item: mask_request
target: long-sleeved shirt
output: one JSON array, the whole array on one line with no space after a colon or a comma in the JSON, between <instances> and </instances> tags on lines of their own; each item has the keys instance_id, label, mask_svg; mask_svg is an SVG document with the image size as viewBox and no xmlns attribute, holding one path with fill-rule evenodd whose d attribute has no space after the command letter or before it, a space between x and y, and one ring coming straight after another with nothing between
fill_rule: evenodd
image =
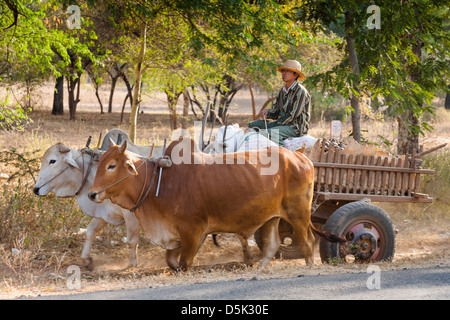
<instances>
[{"instance_id":1,"label":"long-sleeved shirt","mask_svg":"<svg viewBox=\"0 0 450 320\"><path fill-rule=\"evenodd\" d=\"M311 99L309 94L305 87L301 85L298 81L296 81L286 90L284 86L280 91L275 102L269 112L267 116L268 119L275 119L279 125L291 125L299 136L307 134L309 128L310 114L310 101Z\"/></svg>"}]
</instances>

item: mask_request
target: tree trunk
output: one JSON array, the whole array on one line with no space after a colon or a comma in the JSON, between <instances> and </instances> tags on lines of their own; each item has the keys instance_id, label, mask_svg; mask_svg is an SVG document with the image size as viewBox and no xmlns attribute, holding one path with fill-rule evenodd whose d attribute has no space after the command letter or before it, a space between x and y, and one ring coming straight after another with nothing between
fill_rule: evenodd
<instances>
[{"instance_id":1,"label":"tree trunk","mask_svg":"<svg viewBox=\"0 0 450 320\"><path fill-rule=\"evenodd\" d=\"M216 88L216 96L218 92L220 95L219 104L218 117L224 122L230 105L236 93L243 88L244 84L237 85L236 80L232 76L226 75L223 78L223 83L218 85ZM212 112L209 118L209 121L212 121ZM213 105L215 107L215 99Z\"/></svg>"},{"instance_id":2,"label":"tree trunk","mask_svg":"<svg viewBox=\"0 0 450 320\"><path fill-rule=\"evenodd\" d=\"M361 141L361 130L360 123L361 115L359 103L359 99L356 95L352 94L350 100L350 104L352 109L353 109L351 113L352 127L352 135L355 141L356 140L359 144ZM359 93L359 92L358 88L354 86L353 88Z\"/></svg>"},{"instance_id":3,"label":"tree trunk","mask_svg":"<svg viewBox=\"0 0 450 320\"><path fill-rule=\"evenodd\" d=\"M225 103L223 115L221 119L222 119L224 122L228 114L229 107L236 93L244 87L244 85L241 85L232 90L232 91Z\"/></svg>"},{"instance_id":4,"label":"tree trunk","mask_svg":"<svg viewBox=\"0 0 450 320\"><path fill-rule=\"evenodd\" d=\"M111 83L110 94L109 98L108 109L108 113L112 113L112 109L113 97L115 90L116 84L119 78L119 75L115 75L117 76L111 77Z\"/></svg>"},{"instance_id":5,"label":"tree trunk","mask_svg":"<svg viewBox=\"0 0 450 320\"><path fill-rule=\"evenodd\" d=\"M165 92L167 96L169 112L170 114L170 118L171 130L174 130L178 128L177 114L176 111L177 102L182 92L175 92L175 90L169 86L169 87L166 88Z\"/></svg>"},{"instance_id":6,"label":"tree trunk","mask_svg":"<svg viewBox=\"0 0 450 320\"><path fill-rule=\"evenodd\" d=\"M77 76L76 82L75 84L77 88L77 92L74 105L73 112L73 121L75 118L76 110L77 106L80 101L80 94L81 78L81 74L78 73Z\"/></svg>"},{"instance_id":7,"label":"tree trunk","mask_svg":"<svg viewBox=\"0 0 450 320\"><path fill-rule=\"evenodd\" d=\"M169 98L168 96L169 103L168 101L170 116L171 131L177 129L178 125L177 119L176 108L177 100L174 98Z\"/></svg>"},{"instance_id":8,"label":"tree trunk","mask_svg":"<svg viewBox=\"0 0 450 320\"><path fill-rule=\"evenodd\" d=\"M188 118L189 106L189 97L187 91L187 87L183 93L183 113L181 121L181 125L182 129L187 129Z\"/></svg>"},{"instance_id":9,"label":"tree trunk","mask_svg":"<svg viewBox=\"0 0 450 320\"><path fill-rule=\"evenodd\" d=\"M64 105L63 98L64 96L63 92L64 80L64 76L59 76L61 77L56 78L55 88L54 95L52 113L52 115L62 115L64 112L63 107L64 109Z\"/></svg>"},{"instance_id":10,"label":"tree trunk","mask_svg":"<svg viewBox=\"0 0 450 320\"><path fill-rule=\"evenodd\" d=\"M100 81L97 80L99 79L96 74L92 69L88 68L86 70L89 77L95 90L95 94L97 98L100 108L101 114L104 114L103 105L100 97L99 92Z\"/></svg>"},{"instance_id":11,"label":"tree trunk","mask_svg":"<svg viewBox=\"0 0 450 320\"><path fill-rule=\"evenodd\" d=\"M450 110L450 92L448 92L446 93L445 104L445 109ZM450 90L450 85L448 85L448 89Z\"/></svg>"},{"instance_id":12,"label":"tree trunk","mask_svg":"<svg viewBox=\"0 0 450 320\"><path fill-rule=\"evenodd\" d=\"M398 135L397 148L397 154L406 154L408 149L408 130L407 125L403 116L404 115L399 115L397 118L398 126L397 132L398 131L397 137Z\"/></svg>"},{"instance_id":13,"label":"tree trunk","mask_svg":"<svg viewBox=\"0 0 450 320\"><path fill-rule=\"evenodd\" d=\"M120 124L124 123L123 122L124 111L127 99L130 98L130 101L132 101L132 98L130 97L130 93L128 92L123 102L123 104L121 112Z\"/></svg>"},{"instance_id":14,"label":"tree trunk","mask_svg":"<svg viewBox=\"0 0 450 320\"><path fill-rule=\"evenodd\" d=\"M98 100L100 106L101 112L101 114L104 114L103 107L99 94L99 87L97 84L95 87L95 94Z\"/></svg>"},{"instance_id":15,"label":"tree trunk","mask_svg":"<svg viewBox=\"0 0 450 320\"><path fill-rule=\"evenodd\" d=\"M249 84L249 88L251 97L252 108L253 120L255 120L259 117L256 114L256 108L254 95L253 91L252 82L250 81L247 83Z\"/></svg>"},{"instance_id":16,"label":"tree trunk","mask_svg":"<svg viewBox=\"0 0 450 320\"><path fill-rule=\"evenodd\" d=\"M74 107L74 100L75 102L74 95L74 85L75 81L71 79L71 76L68 76L67 79L68 98L69 110L69 116L70 120L74 120L74 111L73 113Z\"/></svg>"},{"instance_id":17,"label":"tree trunk","mask_svg":"<svg viewBox=\"0 0 450 320\"><path fill-rule=\"evenodd\" d=\"M77 78L73 79L72 80L72 76L67 76L68 90L69 115L69 119L71 120L75 120L76 118L76 108L79 101L80 83L80 75L78 75ZM77 96L75 96L75 90L77 86L78 84L77 92Z\"/></svg>"},{"instance_id":18,"label":"tree trunk","mask_svg":"<svg viewBox=\"0 0 450 320\"><path fill-rule=\"evenodd\" d=\"M134 143L136 143L136 129L137 121L138 109L140 102L141 79L142 75L142 66L145 54L146 48L146 25L144 25L143 35L141 41L139 56L138 56L135 69L135 82L133 95L132 100L133 101L131 110L130 119L130 133L129 131L130 140Z\"/></svg>"},{"instance_id":19,"label":"tree trunk","mask_svg":"<svg viewBox=\"0 0 450 320\"><path fill-rule=\"evenodd\" d=\"M410 106L412 108L399 115L400 119L398 122L399 126L398 127L399 134L398 135L397 154L411 154L414 149L419 151L419 135L418 130L413 129L420 126L420 120L417 114L413 111L414 106ZM420 75L414 65L410 65L406 67L408 74L408 81L415 82L419 81ZM412 51L419 59L421 62L423 42L417 39L417 43L413 44ZM416 108L420 109L422 105L419 101Z\"/></svg>"},{"instance_id":20,"label":"tree trunk","mask_svg":"<svg viewBox=\"0 0 450 320\"><path fill-rule=\"evenodd\" d=\"M127 88L128 94L130 98L130 108L132 108L132 99L133 93L132 95L133 88L130 84L126 75L126 74L121 71L121 77L125 84ZM126 101L126 98L125 99Z\"/></svg>"},{"instance_id":21,"label":"tree trunk","mask_svg":"<svg viewBox=\"0 0 450 320\"><path fill-rule=\"evenodd\" d=\"M352 24L352 16L350 12L346 11L345 14L345 24L347 28L345 29L349 61L352 68L352 73L357 77L358 81L353 81L352 86L354 91L350 95L350 103L353 110L351 114L352 118L352 136L357 142L361 142L361 135L360 120L361 116L359 102L359 97L360 91L358 87L359 83L360 72L358 58L357 53L354 47L354 40L348 27L348 26Z\"/></svg>"},{"instance_id":22,"label":"tree trunk","mask_svg":"<svg viewBox=\"0 0 450 320\"><path fill-rule=\"evenodd\" d=\"M129 82L127 77L126 77L125 73L121 72L121 76L127 88L128 93L127 94L124 100L121 113L121 118L120 122L122 125L123 121L123 118L126 102L128 98L130 101L130 108L132 108L133 99L133 95L132 90L133 92L133 86L131 86Z\"/></svg>"}]
</instances>

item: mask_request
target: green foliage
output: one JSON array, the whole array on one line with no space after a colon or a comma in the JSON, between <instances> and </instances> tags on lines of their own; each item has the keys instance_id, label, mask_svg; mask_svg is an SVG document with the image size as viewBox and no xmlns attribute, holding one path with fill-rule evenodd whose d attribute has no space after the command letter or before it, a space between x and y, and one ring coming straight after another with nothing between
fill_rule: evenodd
<instances>
[{"instance_id":1,"label":"green foliage","mask_svg":"<svg viewBox=\"0 0 450 320\"><path fill-rule=\"evenodd\" d=\"M367 20L370 15L366 11L369 4L353 0L323 0L321 1L305 1L299 12L300 21L311 24L314 30L332 30L343 37L352 36L358 57L360 76L354 73L347 58L330 70L311 78L311 82L326 89L332 88L347 98L355 92L352 85L357 84L361 92L372 99L379 97L384 99L391 115L415 114L420 120L424 113L432 112L431 102L437 90L445 87L449 72L450 34L445 22L449 13L449 1L420 0L402 1L377 1L376 5L380 7L381 29L367 29ZM425 121L419 124L407 123L411 131L422 134L431 128ZM351 18L345 23L344 15ZM339 43L338 48L347 49Z\"/></svg>"},{"instance_id":2,"label":"green foliage","mask_svg":"<svg viewBox=\"0 0 450 320\"><path fill-rule=\"evenodd\" d=\"M2 64L0 67L0 76L7 74L11 71L15 63L20 63L25 61L29 64L37 67L39 72L46 73L55 73L56 69L52 61L54 54L53 48L64 49L65 35L58 30L49 30L45 25L45 12L50 4L48 1L39 5L34 1L25 0L16 2L19 15L15 25L7 29L13 20L14 12L11 11L4 1L0 1L0 9L3 13L0 18L0 29L2 29L0 36L0 53L2 57ZM68 57L66 50L61 50L61 54L65 57Z\"/></svg>"},{"instance_id":3,"label":"green foliage","mask_svg":"<svg viewBox=\"0 0 450 320\"><path fill-rule=\"evenodd\" d=\"M23 131L26 125L32 122L32 121L27 115L28 112L31 111L29 108L25 109L17 103L14 107L10 106L11 102L8 95L5 100L0 102L0 128L4 130L18 130Z\"/></svg>"},{"instance_id":4,"label":"green foliage","mask_svg":"<svg viewBox=\"0 0 450 320\"><path fill-rule=\"evenodd\" d=\"M71 119L75 119L76 106L79 100L72 94L80 76L88 65L92 64L97 65L101 64L101 60L108 51L99 44L96 34L92 27L92 23L87 16L81 17L81 28L71 30L66 26L65 21L68 17L65 11L65 7L61 8L57 0L36 1L28 0L10 1L0 0L0 27L1 31L0 36L0 80L4 79L11 83L26 83L28 105L31 106L30 99L33 86L52 76L58 77L63 75L70 79L69 104ZM85 8L85 5L80 4L81 9Z\"/></svg>"},{"instance_id":5,"label":"green foliage","mask_svg":"<svg viewBox=\"0 0 450 320\"><path fill-rule=\"evenodd\" d=\"M310 88L320 86L327 92L324 100L331 96L330 92L338 93L347 99L352 95L374 99L378 96L388 107L389 115L396 116L411 113L420 118L426 113L433 112L430 103L437 90L444 88L448 80L450 40L448 25L449 0L376 1L381 11L381 29L367 29L367 4L356 0L256 1L167 0L157 1L83 1L49 0L39 2L28 0L15 1L18 15L8 7L6 1L0 1L0 28L4 31L0 36L0 77L24 81L30 77L36 78L63 74L75 79L90 65L102 68L112 62L127 63L133 71L145 26L147 30L146 53L143 64L146 82L149 88L170 89L177 93L192 85L214 88L221 85L225 76L230 76L238 82L254 84L269 91L279 87L280 83L275 67L288 58L301 61L308 76L305 85ZM64 10L73 2L81 7L82 29L69 30L63 21L68 17ZM347 36L351 36L357 53L360 72L354 73L347 58ZM432 128L425 122L409 124L411 130L422 134Z\"/></svg>"},{"instance_id":6,"label":"green foliage","mask_svg":"<svg viewBox=\"0 0 450 320\"><path fill-rule=\"evenodd\" d=\"M347 115L347 109L342 107L344 98L338 94L332 92L328 92L322 93L318 88L313 88L309 91L312 100L311 121L316 122L320 120L324 120L328 121L335 120L345 120L345 116Z\"/></svg>"}]
</instances>

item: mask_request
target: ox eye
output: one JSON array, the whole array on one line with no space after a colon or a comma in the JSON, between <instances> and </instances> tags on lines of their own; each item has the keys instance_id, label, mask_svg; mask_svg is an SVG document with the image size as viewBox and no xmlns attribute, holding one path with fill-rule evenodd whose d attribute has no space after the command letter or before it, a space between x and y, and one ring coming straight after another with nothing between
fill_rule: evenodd
<instances>
[{"instance_id":1,"label":"ox eye","mask_svg":"<svg viewBox=\"0 0 450 320\"><path fill-rule=\"evenodd\" d=\"M111 170L115 168L117 166L115 164L111 164L106 168L109 170Z\"/></svg>"},{"instance_id":2,"label":"ox eye","mask_svg":"<svg viewBox=\"0 0 450 320\"><path fill-rule=\"evenodd\" d=\"M56 163L56 160L53 159L49 161L49 164L53 164Z\"/></svg>"}]
</instances>

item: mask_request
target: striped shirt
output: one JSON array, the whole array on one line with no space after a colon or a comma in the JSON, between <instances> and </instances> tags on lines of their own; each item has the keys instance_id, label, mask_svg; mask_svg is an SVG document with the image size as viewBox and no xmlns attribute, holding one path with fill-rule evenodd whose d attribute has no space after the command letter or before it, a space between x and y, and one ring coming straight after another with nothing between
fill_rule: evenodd
<instances>
[{"instance_id":1,"label":"striped shirt","mask_svg":"<svg viewBox=\"0 0 450 320\"><path fill-rule=\"evenodd\" d=\"M292 125L297 135L300 136L307 134L309 128L310 114L310 101L311 99L309 94L305 87L301 85L298 81L294 81L287 91L284 87L279 93L275 102L269 112L267 116L268 119L275 119L279 125Z\"/></svg>"}]
</instances>

